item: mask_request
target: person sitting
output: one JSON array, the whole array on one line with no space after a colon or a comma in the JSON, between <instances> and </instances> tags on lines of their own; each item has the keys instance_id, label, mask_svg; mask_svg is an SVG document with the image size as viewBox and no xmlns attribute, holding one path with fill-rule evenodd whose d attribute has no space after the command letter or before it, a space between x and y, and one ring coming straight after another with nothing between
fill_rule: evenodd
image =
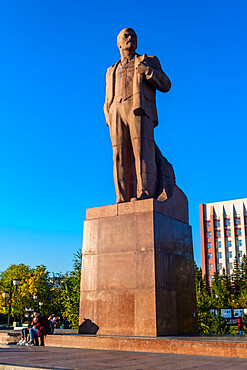
<instances>
[{"instance_id":1,"label":"person sitting","mask_svg":"<svg viewBox=\"0 0 247 370\"><path fill-rule=\"evenodd\" d=\"M56 329L60 329L60 328L62 324L62 316L60 315L61 316L57 316L55 319L56 323L55 321L55 327Z\"/></svg>"},{"instance_id":2,"label":"person sitting","mask_svg":"<svg viewBox=\"0 0 247 370\"><path fill-rule=\"evenodd\" d=\"M48 319L38 311L34 312L34 316L32 328L29 329L30 339L30 340L26 345L30 346L34 346L34 341L36 346L44 346L44 340L45 336L49 333L50 329L50 327ZM40 339L40 343L39 345L39 341Z\"/></svg>"},{"instance_id":3,"label":"person sitting","mask_svg":"<svg viewBox=\"0 0 247 370\"><path fill-rule=\"evenodd\" d=\"M52 315L50 315L48 319L50 327L50 331L49 334L53 334L54 332L55 327L54 325L56 321L55 321L53 313Z\"/></svg>"},{"instance_id":4,"label":"person sitting","mask_svg":"<svg viewBox=\"0 0 247 370\"><path fill-rule=\"evenodd\" d=\"M34 317L30 325L29 332L29 342L26 342L25 345L28 346L34 346L34 341L37 335L37 330L36 325L38 322L37 314L38 313L34 312Z\"/></svg>"},{"instance_id":5,"label":"person sitting","mask_svg":"<svg viewBox=\"0 0 247 370\"><path fill-rule=\"evenodd\" d=\"M70 329L71 327L71 322L67 320L67 317L63 316L62 327L64 329Z\"/></svg>"},{"instance_id":6,"label":"person sitting","mask_svg":"<svg viewBox=\"0 0 247 370\"><path fill-rule=\"evenodd\" d=\"M23 328L22 327L21 336L21 340L16 344L19 345L24 345L28 342L29 328L27 327Z\"/></svg>"},{"instance_id":7,"label":"person sitting","mask_svg":"<svg viewBox=\"0 0 247 370\"><path fill-rule=\"evenodd\" d=\"M38 321L35 326L36 326L37 332L37 336L40 341L40 344L37 343L37 345L44 346L44 339L47 334L49 334L50 330L50 327L49 322L46 316L38 312L36 316L38 320Z\"/></svg>"}]
</instances>

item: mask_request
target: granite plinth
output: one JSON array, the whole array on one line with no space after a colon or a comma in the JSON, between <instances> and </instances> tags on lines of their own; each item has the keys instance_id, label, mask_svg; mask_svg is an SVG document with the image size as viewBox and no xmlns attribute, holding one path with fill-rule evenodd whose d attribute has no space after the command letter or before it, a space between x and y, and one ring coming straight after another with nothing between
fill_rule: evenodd
<instances>
[{"instance_id":1,"label":"granite plinth","mask_svg":"<svg viewBox=\"0 0 247 370\"><path fill-rule=\"evenodd\" d=\"M110 205L102 207L98 207L87 209L86 218L88 220L101 218L108 217L119 216L125 214L140 213L149 211L153 211L170 217L187 224L189 223L188 206L188 202L187 198L181 189L175 184L173 191L173 193L171 197L165 201L159 201L153 198L139 201L128 202Z\"/></svg>"},{"instance_id":2,"label":"granite plinth","mask_svg":"<svg viewBox=\"0 0 247 370\"><path fill-rule=\"evenodd\" d=\"M135 352L176 354L223 357L242 358L247 358L247 344L245 338L230 336L211 336L173 337L160 337L156 338L144 337L105 336L73 335L61 335L48 335L46 338L45 345L55 347L68 347L99 350L128 351Z\"/></svg>"},{"instance_id":3,"label":"granite plinth","mask_svg":"<svg viewBox=\"0 0 247 370\"><path fill-rule=\"evenodd\" d=\"M195 292L194 267L191 227L187 224L167 216L159 202L153 199L132 202L91 209L87 211L87 218L84 224L80 311L79 325L83 328L84 318L91 320L92 324L98 327L98 334L103 335L147 336L152 337L167 335L181 335L198 333ZM80 332L85 333L85 328Z\"/></svg>"}]
</instances>

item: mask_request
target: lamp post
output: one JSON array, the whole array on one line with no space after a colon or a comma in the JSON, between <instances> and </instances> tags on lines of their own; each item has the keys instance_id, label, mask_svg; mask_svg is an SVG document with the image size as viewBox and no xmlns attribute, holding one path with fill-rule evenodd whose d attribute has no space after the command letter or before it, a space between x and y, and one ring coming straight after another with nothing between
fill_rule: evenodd
<instances>
[{"instance_id":1,"label":"lamp post","mask_svg":"<svg viewBox=\"0 0 247 370\"><path fill-rule=\"evenodd\" d=\"M38 298L38 296L37 295L33 295L33 299L34 299L36 306L37 304L37 309L39 309L39 306L37 302Z\"/></svg>"},{"instance_id":2,"label":"lamp post","mask_svg":"<svg viewBox=\"0 0 247 370\"><path fill-rule=\"evenodd\" d=\"M25 308L25 311L28 313L24 315L28 320L29 324L30 322L31 317L33 317L32 311L33 313L34 309L32 308Z\"/></svg>"},{"instance_id":3,"label":"lamp post","mask_svg":"<svg viewBox=\"0 0 247 370\"><path fill-rule=\"evenodd\" d=\"M7 291L3 291L2 294L3 299L4 297L5 303L5 309L7 306L7 304L9 296L9 292Z\"/></svg>"},{"instance_id":4,"label":"lamp post","mask_svg":"<svg viewBox=\"0 0 247 370\"><path fill-rule=\"evenodd\" d=\"M39 302L39 307L41 311L43 304L43 302Z\"/></svg>"},{"instance_id":5,"label":"lamp post","mask_svg":"<svg viewBox=\"0 0 247 370\"><path fill-rule=\"evenodd\" d=\"M21 280L18 278L16 278L11 280L10 290L2 292L2 295L5 300L5 305L6 307L8 303L8 327L10 326L10 322L11 308L11 300L14 288L17 292L17 289L19 285Z\"/></svg>"}]
</instances>

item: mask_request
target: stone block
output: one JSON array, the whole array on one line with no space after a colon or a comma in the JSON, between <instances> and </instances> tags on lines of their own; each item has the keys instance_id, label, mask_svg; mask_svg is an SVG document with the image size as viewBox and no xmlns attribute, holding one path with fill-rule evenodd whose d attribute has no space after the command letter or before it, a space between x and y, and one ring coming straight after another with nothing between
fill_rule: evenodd
<instances>
[{"instance_id":1,"label":"stone block","mask_svg":"<svg viewBox=\"0 0 247 370\"><path fill-rule=\"evenodd\" d=\"M187 224L165 215L155 208L157 200L151 199L137 201L99 208L95 212L87 213L87 219L84 225L81 290L80 313L80 324L87 318L99 327L98 334L103 335L156 336L186 334L197 333L196 307L193 252L192 243L191 227Z\"/></svg>"},{"instance_id":2,"label":"stone block","mask_svg":"<svg viewBox=\"0 0 247 370\"><path fill-rule=\"evenodd\" d=\"M119 215L130 214L134 213L135 207L135 202L128 202L126 203L121 203L117 204L117 214Z\"/></svg>"},{"instance_id":3,"label":"stone block","mask_svg":"<svg viewBox=\"0 0 247 370\"><path fill-rule=\"evenodd\" d=\"M138 289L135 293L135 336L148 336L153 337L157 336L156 321L156 298L154 289Z\"/></svg>"},{"instance_id":4,"label":"stone block","mask_svg":"<svg viewBox=\"0 0 247 370\"><path fill-rule=\"evenodd\" d=\"M83 254L87 254L98 253L98 244L99 246L98 239L98 234L99 222L100 221L96 220L93 222L84 221L83 244L83 248L82 252Z\"/></svg>"},{"instance_id":5,"label":"stone block","mask_svg":"<svg viewBox=\"0 0 247 370\"><path fill-rule=\"evenodd\" d=\"M135 289L136 282L135 278L136 272L136 258L135 253L135 251L124 253L103 253L98 255L98 273L97 271L98 279L98 288L100 291L105 290L116 290L131 289Z\"/></svg>"},{"instance_id":6,"label":"stone block","mask_svg":"<svg viewBox=\"0 0 247 370\"><path fill-rule=\"evenodd\" d=\"M96 323L99 327L99 334L114 335L121 332L121 335L127 335L131 336L135 335L135 290L125 289L127 290L114 290L100 291L99 298L97 304L97 317Z\"/></svg>"},{"instance_id":7,"label":"stone block","mask_svg":"<svg viewBox=\"0 0 247 370\"><path fill-rule=\"evenodd\" d=\"M155 289L155 268L154 251L152 250L144 250L142 251L141 251L135 255L136 270L135 283L135 288L138 289Z\"/></svg>"},{"instance_id":8,"label":"stone block","mask_svg":"<svg viewBox=\"0 0 247 370\"><path fill-rule=\"evenodd\" d=\"M135 237L136 235L135 224L133 221L133 216L127 214L121 216L109 217L103 218L99 220L99 238L98 242L99 254L103 253L116 252L124 252L131 251L135 250L135 244L136 246ZM90 223L94 223L94 221L90 221Z\"/></svg>"},{"instance_id":9,"label":"stone block","mask_svg":"<svg viewBox=\"0 0 247 370\"><path fill-rule=\"evenodd\" d=\"M81 280L81 290L88 291L95 291L97 290L98 280L98 256L94 254L90 255L84 255L82 259Z\"/></svg>"},{"instance_id":10,"label":"stone block","mask_svg":"<svg viewBox=\"0 0 247 370\"><path fill-rule=\"evenodd\" d=\"M112 204L114 205L110 205L101 207L97 207L89 209L87 209L86 214L86 219L89 220L107 217L117 216L117 204Z\"/></svg>"}]
</instances>

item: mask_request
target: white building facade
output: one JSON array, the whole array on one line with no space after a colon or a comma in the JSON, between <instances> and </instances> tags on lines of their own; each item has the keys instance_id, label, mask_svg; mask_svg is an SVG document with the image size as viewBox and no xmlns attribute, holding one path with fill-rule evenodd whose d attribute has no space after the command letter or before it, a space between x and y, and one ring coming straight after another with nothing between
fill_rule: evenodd
<instances>
[{"instance_id":1,"label":"white building facade","mask_svg":"<svg viewBox=\"0 0 247 370\"><path fill-rule=\"evenodd\" d=\"M209 282L213 280L214 271L218 271L221 276L224 267L229 276L231 276L233 270L235 257L237 257L240 264L244 254L247 254L246 248L247 226L247 198L242 199L203 204L200 204L200 216L201 238L202 269L203 275L205 274Z\"/></svg>"}]
</instances>

